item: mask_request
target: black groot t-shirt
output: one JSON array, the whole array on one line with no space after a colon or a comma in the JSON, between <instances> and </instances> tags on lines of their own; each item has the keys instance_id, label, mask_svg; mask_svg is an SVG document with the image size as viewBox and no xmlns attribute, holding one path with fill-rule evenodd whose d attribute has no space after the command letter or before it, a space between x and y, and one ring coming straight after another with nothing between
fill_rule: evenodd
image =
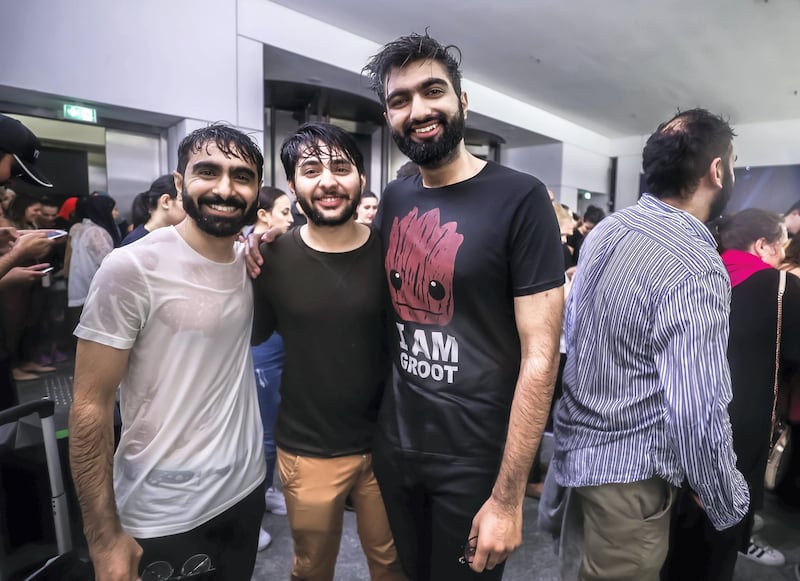
<instances>
[{"instance_id":1,"label":"black groot t-shirt","mask_svg":"<svg viewBox=\"0 0 800 581\"><path fill-rule=\"evenodd\" d=\"M440 188L424 188L419 175L391 182L382 196L379 220L384 249L384 265L391 304L389 343L393 365L378 429L390 443L404 450L496 460L504 445L511 403L520 365L520 343L514 315L514 297L538 293L563 285L564 271L559 228L545 186L535 178L490 162L478 175L464 182Z\"/></svg>"},{"instance_id":2,"label":"black groot t-shirt","mask_svg":"<svg viewBox=\"0 0 800 581\"><path fill-rule=\"evenodd\" d=\"M253 344L261 343L275 329L284 337L285 359L280 391L281 401L275 428L276 443L282 448L301 455L329 457L363 453L371 449L378 409L388 366L385 344L385 311L386 301L380 242L376 232L372 231L367 242L356 250L340 253L319 252L307 246L300 237L300 228L295 228L274 242L261 248L264 261L261 274L254 282L255 308Z\"/></svg>"}]
</instances>

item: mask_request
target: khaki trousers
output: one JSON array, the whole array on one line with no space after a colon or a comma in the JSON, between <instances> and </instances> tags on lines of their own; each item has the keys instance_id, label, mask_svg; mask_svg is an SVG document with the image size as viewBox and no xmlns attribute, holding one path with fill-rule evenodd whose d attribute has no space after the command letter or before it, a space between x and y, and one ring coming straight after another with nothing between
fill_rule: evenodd
<instances>
[{"instance_id":1,"label":"khaki trousers","mask_svg":"<svg viewBox=\"0 0 800 581\"><path fill-rule=\"evenodd\" d=\"M372 469L372 456L368 454L331 458L299 456L278 448L277 455L279 473L282 483L295 550L291 574L292 581L332 581L341 538L345 498L350 495L356 512L357 528L372 580L377 581L405 581L398 559L380 491Z\"/></svg>"},{"instance_id":2,"label":"khaki trousers","mask_svg":"<svg viewBox=\"0 0 800 581\"><path fill-rule=\"evenodd\" d=\"M675 488L660 478L653 478L640 482L574 488L582 502L584 521L584 552L578 577L582 581L657 581L668 551L669 539L670 514L675 496Z\"/></svg>"}]
</instances>

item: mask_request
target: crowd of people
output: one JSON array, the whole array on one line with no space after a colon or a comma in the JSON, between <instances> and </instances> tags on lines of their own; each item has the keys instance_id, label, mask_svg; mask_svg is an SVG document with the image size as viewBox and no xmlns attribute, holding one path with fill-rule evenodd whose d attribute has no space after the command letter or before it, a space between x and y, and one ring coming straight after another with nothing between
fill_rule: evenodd
<instances>
[{"instance_id":1,"label":"crowd of people","mask_svg":"<svg viewBox=\"0 0 800 581\"><path fill-rule=\"evenodd\" d=\"M330 580L334 574L346 505L351 505L372 580L502 579L506 559L522 543L522 506L526 493L578 513L583 541L574 569L579 580L731 579L738 554L765 564L783 564L783 555L754 538L776 418L800 428L800 201L782 215L756 209L724 214L734 186L734 132L726 120L701 108L681 112L658 126L643 149L646 192L635 206L610 214L590 205L580 218L556 200L539 179L472 155L463 142L468 105L455 48L442 45L427 35L400 36L371 58L364 70L383 107L392 138L411 162L379 196L367 191L365 162L352 136L332 124L306 123L284 141L279 154L290 191L262 186L264 160L258 145L234 128L219 123L192 132L178 145L178 167L135 198L131 226L121 225L114 200L103 193L57 203L4 192L0 266L4 316L3 390L46 373L75 349L74 398L70 414L70 462L94 573L99 581L183 578L202 573L233 581L251 579L257 554L271 543L261 523L265 511L287 515L294 544L291 579ZM0 116L0 184L15 176L49 186L35 170L37 139L18 122ZM796 445L791 469L775 491L787 503L798 502L800 463ZM537 454L545 428L553 431L554 451L546 476ZM52 264L64 287L40 285ZM43 333L44 318L62 322L61 331ZM52 308L45 309L35 295L50 290ZM123 422L118 439L113 430L117 405ZM565 534L566 518L553 529Z\"/></svg>"}]
</instances>

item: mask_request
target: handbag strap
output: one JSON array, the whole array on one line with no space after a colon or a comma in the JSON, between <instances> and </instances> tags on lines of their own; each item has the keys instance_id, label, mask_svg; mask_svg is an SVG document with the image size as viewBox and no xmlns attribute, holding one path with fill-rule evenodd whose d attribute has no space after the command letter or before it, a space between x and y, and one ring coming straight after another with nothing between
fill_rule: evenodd
<instances>
[{"instance_id":1,"label":"handbag strap","mask_svg":"<svg viewBox=\"0 0 800 581\"><path fill-rule=\"evenodd\" d=\"M782 331L782 316L783 296L785 291L786 279L786 271L779 271L779 283L777 297L777 322L776 345L774 384L773 390L774 394L771 423L772 428L770 436L770 453L774 445L773 436L776 425L776 417L779 383L780 350Z\"/></svg>"}]
</instances>

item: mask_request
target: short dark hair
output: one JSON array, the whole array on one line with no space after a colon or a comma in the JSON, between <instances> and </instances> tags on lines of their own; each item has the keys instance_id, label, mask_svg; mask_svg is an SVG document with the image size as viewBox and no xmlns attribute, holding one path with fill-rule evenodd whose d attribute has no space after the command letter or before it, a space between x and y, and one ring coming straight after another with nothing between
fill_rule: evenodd
<instances>
[{"instance_id":1,"label":"short dark hair","mask_svg":"<svg viewBox=\"0 0 800 581\"><path fill-rule=\"evenodd\" d=\"M270 186L265 186L260 189L258 200L258 205L259 209L263 209L269 213L273 210L276 200L283 196L287 196L286 192L278 188Z\"/></svg>"},{"instance_id":2,"label":"short dark hair","mask_svg":"<svg viewBox=\"0 0 800 581\"><path fill-rule=\"evenodd\" d=\"M800 200L796 202L791 206L789 208L784 214L784 216L787 216L793 212L796 211L800 212Z\"/></svg>"},{"instance_id":3,"label":"short dark hair","mask_svg":"<svg viewBox=\"0 0 800 581\"><path fill-rule=\"evenodd\" d=\"M131 210L131 217L132 221L135 226L146 223L149 220L151 212L156 209L158 202L162 195L167 194L173 199L177 198L178 191L175 185L174 176L171 174L165 174L153 181L147 191L137 194L132 203Z\"/></svg>"},{"instance_id":4,"label":"short dark hair","mask_svg":"<svg viewBox=\"0 0 800 581\"><path fill-rule=\"evenodd\" d=\"M363 157L354 138L343 129L331 124L319 122L310 122L304 124L292 135L285 140L281 148L280 157L288 181L294 182L295 169L301 155L307 148L312 155L322 155L321 147L325 147L332 152L339 152L354 165L361 176L365 175L365 169Z\"/></svg>"},{"instance_id":5,"label":"short dark hair","mask_svg":"<svg viewBox=\"0 0 800 581\"><path fill-rule=\"evenodd\" d=\"M171 174L165 174L153 181L149 188L148 193L156 198L156 201L162 195L166 193L172 198L176 198L178 193L175 183L174 176Z\"/></svg>"},{"instance_id":6,"label":"short dark hair","mask_svg":"<svg viewBox=\"0 0 800 581\"><path fill-rule=\"evenodd\" d=\"M441 63L447 71L451 83L457 96L461 97L461 73L460 69L461 55L460 49L454 45L444 46L429 36L427 32L423 35L415 33L401 37L385 45L377 54L373 55L362 71L369 79L370 87L379 97L381 104L385 105L385 86L389 73L395 68L401 68L410 63L426 60L432 60ZM457 59L452 52L457 54Z\"/></svg>"},{"instance_id":7,"label":"short dark hair","mask_svg":"<svg viewBox=\"0 0 800 581\"><path fill-rule=\"evenodd\" d=\"M237 157L255 166L259 182L262 180L263 174L264 159L260 149L250 137L233 127L221 123L217 123L194 131L185 137L181 142L178 149L178 161L177 172L184 176L190 155L198 151L212 143L216 145L219 150L227 156Z\"/></svg>"},{"instance_id":8,"label":"short dark hair","mask_svg":"<svg viewBox=\"0 0 800 581\"><path fill-rule=\"evenodd\" d=\"M722 250L739 250L746 251L750 246L761 238L765 238L769 244L779 240L784 231L783 217L776 213L756 208L750 208L729 216L721 218L716 221L718 237Z\"/></svg>"},{"instance_id":9,"label":"short dark hair","mask_svg":"<svg viewBox=\"0 0 800 581\"><path fill-rule=\"evenodd\" d=\"M149 196L150 192L146 191L136 195L133 200L131 206L131 221L134 227L144 224L149 220L152 209L149 202Z\"/></svg>"},{"instance_id":10,"label":"short dark hair","mask_svg":"<svg viewBox=\"0 0 800 581\"><path fill-rule=\"evenodd\" d=\"M60 208L61 203L55 199L49 196L42 196L40 199L42 206Z\"/></svg>"},{"instance_id":11,"label":"short dark hair","mask_svg":"<svg viewBox=\"0 0 800 581\"><path fill-rule=\"evenodd\" d=\"M598 207L593 205L589 205L586 209L583 216L583 221L597 225L601 220L605 218L606 214L602 209Z\"/></svg>"},{"instance_id":12,"label":"short dark hair","mask_svg":"<svg viewBox=\"0 0 800 581\"><path fill-rule=\"evenodd\" d=\"M704 109L693 109L680 112L671 119L661 124L649 138L643 150L643 166L648 192L659 198L677 198L693 193L713 160L718 157L723 158L731 152L734 131L725 119Z\"/></svg>"}]
</instances>

